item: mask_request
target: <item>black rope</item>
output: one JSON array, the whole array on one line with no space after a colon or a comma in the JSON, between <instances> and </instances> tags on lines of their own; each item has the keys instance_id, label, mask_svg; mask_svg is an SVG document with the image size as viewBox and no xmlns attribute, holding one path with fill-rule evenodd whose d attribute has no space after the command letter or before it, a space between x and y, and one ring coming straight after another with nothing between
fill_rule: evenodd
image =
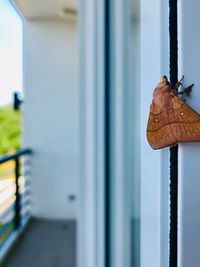
<instances>
[{"instance_id":1,"label":"black rope","mask_svg":"<svg viewBox=\"0 0 200 267\"><path fill-rule=\"evenodd\" d=\"M110 94L110 0L105 0L105 22L104 29L105 33L104 37L105 39L104 43L105 55L105 74L104 72L105 78L105 107L104 111L105 128L104 136L105 140L105 149L104 147L105 153L105 189L105 247L105 251L104 249L105 257L105 267L110 267L111 265L111 242L110 223L111 225L110 219L111 215L110 186L111 181L110 166L110 144L111 134L110 107L110 103L111 99Z\"/></svg>"},{"instance_id":2,"label":"black rope","mask_svg":"<svg viewBox=\"0 0 200 267\"><path fill-rule=\"evenodd\" d=\"M178 240L177 242L178 222L178 146L170 148L170 220L169 243L169 267L177 267L177 246ZM170 60L169 58L170 66L170 84L175 85L178 80L178 43L177 10L177 0L169 0L169 28L170 50Z\"/></svg>"}]
</instances>

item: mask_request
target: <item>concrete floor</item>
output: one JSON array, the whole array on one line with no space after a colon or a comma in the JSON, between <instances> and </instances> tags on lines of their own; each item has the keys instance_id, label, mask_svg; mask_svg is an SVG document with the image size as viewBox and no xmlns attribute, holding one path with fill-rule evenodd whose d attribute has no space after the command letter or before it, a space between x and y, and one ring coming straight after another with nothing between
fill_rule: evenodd
<instances>
[{"instance_id":1,"label":"concrete floor","mask_svg":"<svg viewBox=\"0 0 200 267\"><path fill-rule=\"evenodd\" d=\"M16 244L7 258L2 267L76 267L76 241L76 226L75 221L59 221L39 220L33 219L30 223L22 237L20 239Z\"/></svg>"}]
</instances>

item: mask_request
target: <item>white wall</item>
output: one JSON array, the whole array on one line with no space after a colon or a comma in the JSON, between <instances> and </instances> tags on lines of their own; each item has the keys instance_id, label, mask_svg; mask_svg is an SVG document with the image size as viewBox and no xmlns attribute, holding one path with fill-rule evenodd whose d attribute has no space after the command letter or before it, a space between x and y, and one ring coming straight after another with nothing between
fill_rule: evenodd
<instances>
[{"instance_id":1,"label":"white wall","mask_svg":"<svg viewBox=\"0 0 200 267\"><path fill-rule=\"evenodd\" d=\"M72 218L76 217L76 202L70 202L68 198L70 194L77 194L79 170L78 166L79 152L79 140L78 91L77 60L77 28L76 23L59 20L42 20L40 21L26 21L24 27L24 92L25 96L24 111L24 146L32 148L34 152L32 159L32 186L33 208L33 215L38 217L59 218Z\"/></svg>"}]
</instances>

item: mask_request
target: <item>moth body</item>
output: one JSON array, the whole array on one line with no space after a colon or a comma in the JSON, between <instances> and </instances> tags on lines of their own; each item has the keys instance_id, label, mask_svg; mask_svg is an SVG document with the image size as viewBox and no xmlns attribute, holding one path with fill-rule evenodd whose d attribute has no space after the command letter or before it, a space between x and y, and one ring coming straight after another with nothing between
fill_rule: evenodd
<instances>
[{"instance_id":1,"label":"moth body","mask_svg":"<svg viewBox=\"0 0 200 267\"><path fill-rule=\"evenodd\" d=\"M153 95L153 100L151 105L150 110L149 118L147 126L147 138L149 143L153 149L158 149L169 146L175 146L179 142L195 142L200 141L200 115L195 111L181 99L176 91L172 89L172 88L165 75L154 90ZM190 88L190 91L192 86L189 86L185 92Z\"/></svg>"}]
</instances>

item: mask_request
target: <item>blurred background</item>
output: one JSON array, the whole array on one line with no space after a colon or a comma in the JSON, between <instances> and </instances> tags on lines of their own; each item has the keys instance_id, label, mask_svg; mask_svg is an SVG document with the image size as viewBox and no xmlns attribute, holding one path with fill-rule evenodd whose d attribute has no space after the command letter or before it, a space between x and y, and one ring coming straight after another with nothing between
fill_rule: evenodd
<instances>
[{"instance_id":1,"label":"blurred background","mask_svg":"<svg viewBox=\"0 0 200 267\"><path fill-rule=\"evenodd\" d=\"M0 156L0 260L7 266L56 266L76 266L76 256L75 245L77 210L80 144L79 139L78 75L77 14L77 3L66 1L46 1L40 4L33 1L24 2L1 0L0 5L0 74ZM26 242L16 246L20 251L14 250L13 255L4 262L7 253L27 227L28 236ZM30 263L36 254L39 262ZM24 247L28 249L25 253Z\"/></svg>"}]
</instances>

